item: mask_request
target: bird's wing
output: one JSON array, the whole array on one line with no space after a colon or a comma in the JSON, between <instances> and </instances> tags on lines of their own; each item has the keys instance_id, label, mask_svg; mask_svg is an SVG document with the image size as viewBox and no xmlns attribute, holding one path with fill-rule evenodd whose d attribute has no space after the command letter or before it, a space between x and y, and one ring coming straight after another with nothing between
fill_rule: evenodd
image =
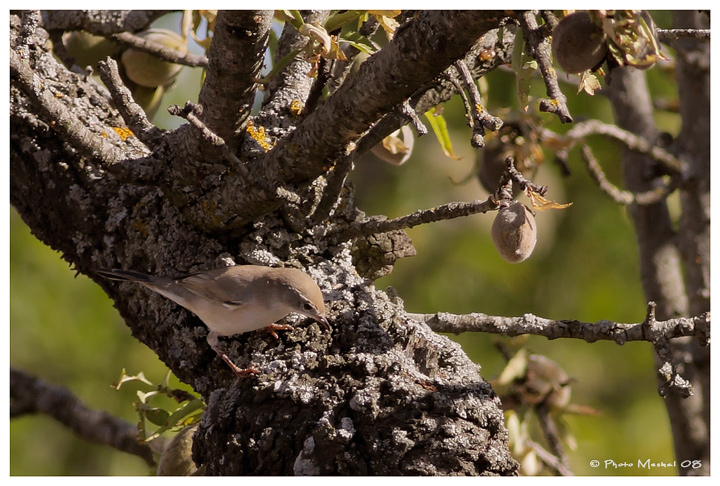
<instances>
[{"instance_id":1,"label":"bird's wing","mask_svg":"<svg viewBox=\"0 0 720 486\"><path fill-rule=\"evenodd\" d=\"M189 291L203 298L220 303L226 307L231 308L236 308L245 304L247 300L243 294L243 286L229 286L222 276L214 276L204 273L193 275L184 278L178 282L183 287ZM231 288L239 289L239 291L230 291Z\"/></svg>"}]
</instances>

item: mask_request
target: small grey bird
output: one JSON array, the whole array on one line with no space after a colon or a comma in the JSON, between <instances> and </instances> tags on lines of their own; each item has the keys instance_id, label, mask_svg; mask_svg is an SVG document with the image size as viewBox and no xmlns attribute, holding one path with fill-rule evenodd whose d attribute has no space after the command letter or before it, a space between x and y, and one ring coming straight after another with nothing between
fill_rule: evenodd
<instances>
[{"instance_id":1,"label":"small grey bird","mask_svg":"<svg viewBox=\"0 0 720 486\"><path fill-rule=\"evenodd\" d=\"M312 318L328 330L332 330L326 318L322 292L313 279L301 270L290 268L279 268L251 265L237 265L176 278L148 275L137 272L113 269L97 270L98 274L113 280L136 282L168 298L197 315L209 329L207 340L212 348L238 376L256 372L255 370L238 368L218 346L218 337L238 334L266 328L275 335L274 330L290 328L275 323L292 312Z\"/></svg>"}]
</instances>

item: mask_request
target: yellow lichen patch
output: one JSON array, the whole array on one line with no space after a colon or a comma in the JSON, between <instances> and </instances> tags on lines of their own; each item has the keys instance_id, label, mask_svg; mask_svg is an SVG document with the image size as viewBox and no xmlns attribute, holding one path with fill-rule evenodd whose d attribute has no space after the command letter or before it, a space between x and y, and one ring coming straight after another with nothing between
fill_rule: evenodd
<instances>
[{"instance_id":1,"label":"yellow lichen patch","mask_svg":"<svg viewBox=\"0 0 720 486\"><path fill-rule=\"evenodd\" d=\"M249 121L246 128L247 132L266 152L272 148L273 144L269 143L267 140L264 127L256 127L252 121Z\"/></svg>"},{"instance_id":2,"label":"yellow lichen patch","mask_svg":"<svg viewBox=\"0 0 720 486\"><path fill-rule=\"evenodd\" d=\"M147 226L145 222L141 220L134 220L132 224L132 225L143 237L147 237L148 233Z\"/></svg>"},{"instance_id":3,"label":"yellow lichen patch","mask_svg":"<svg viewBox=\"0 0 720 486\"><path fill-rule=\"evenodd\" d=\"M298 100L293 100L291 103L290 108L290 112L291 112L293 116L300 116L304 108L304 105L302 101Z\"/></svg>"},{"instance_id":4,"label":"yellow lichen patch","mask_svg":"<svg viewBox=\"0 0 720 486\"><path fill-rule=\"evenodd\" d=\"M128 138L134 135L132 131L129 128L125 127L112 127L113 129L120 138L124 141Z\"/></svg>"},{"instance_id":5,"label":"yellow lichen patch","mask_svg":"<svg viewBox=\"0 0 720 486\"><path fill-rule=\"evenodd\" d=\"M495 50L491 49L486 49L482 51L481 50L479 57L482 61L488 61L496 57L497 54Z\"/></svg>"}]
</instances>

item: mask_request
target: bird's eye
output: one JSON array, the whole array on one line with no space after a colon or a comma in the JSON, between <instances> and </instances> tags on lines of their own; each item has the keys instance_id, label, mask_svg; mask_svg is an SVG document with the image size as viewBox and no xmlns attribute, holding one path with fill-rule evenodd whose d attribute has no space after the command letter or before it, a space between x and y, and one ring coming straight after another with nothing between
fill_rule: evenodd
<instances>
[{"instance_id":1,"label":"bird's eye","mask_svg":"<svg viewBox=\"0 0 720 486\"><path fill-rule=\"evenodd\" d=\"M311 303L307 302L306 302L302 304L303 310L310 312L315 310L313 305Z\"/></svg>"}]
</instances>

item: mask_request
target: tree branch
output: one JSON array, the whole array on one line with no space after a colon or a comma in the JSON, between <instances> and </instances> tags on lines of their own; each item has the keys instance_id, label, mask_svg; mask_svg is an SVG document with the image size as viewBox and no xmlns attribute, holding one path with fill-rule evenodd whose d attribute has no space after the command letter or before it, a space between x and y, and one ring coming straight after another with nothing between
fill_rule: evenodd
<instances>
[{"instance_id":1,"label":"tree branch","mask_svg":"<svg viewBox=\"0 0 720 486\"><path fill-rule=\"evenodd\" d=\"M14 50L10 49L10 68L11 80L31 101L38 109L40 113L50 124L59 135L83 155L95 161L102 160L109 162L119 160L122 156L120 152L103 138L87 129L85 125L63 104L57 99L63 96L60 92L53 93L40 78L36 77L28 62L24 61Z\"/></svg>"},{"instance_id":2,"label":"tree branch","mask_svg":"<svg viewBox=\"0 0 720 486\"><path fill-rule=\"evenodd\" d=\"M710 29L657 29L656 34L659 41L664 42L686 38L706 39L710 40Z\"/></svg>"},{"instance_id":3,"label":"tree branch","mask_svg":"<svg viewBox=\"0 0 720 486\"><path fill-rule=\"evenodd\" d=\"M128 127L138 138L142 142L151 150L156 147L165 132L151 123L142 107L135 102L131 92L124 84L119 74L117 62L110 58L106 60L98 63L99 76L108 88L115 104Z\"/></svg>"},{"instance_id":4,"label":"tree branch","mask_svg":"<svg viewBox=\"0 0 720 486\"><path fill-rule=\"evenodd\" d=\"M567 106L567 99L559 88L557 74L551 62L551 52L550 45L547 39L550 34L548 30L540 28L537 22L537 11L526 11L520 14L518 18L532 53L538 63L543 78L545 83L549 100L541 100L540 105L540 111L552 113L556 114L562 123L571 123L574 122Z\"/></svg>"},{"instance_id":5,"label":"tree branch","mask_svg":"<svg viewBox=\"0 0 720 486\"><path fill-rule=\"evenodd\" d=\"M680 186L681 180L678 176L674 177L669 181L658 187L641 193L635 193L620 189L608 180L602 168L594 156L589 146L583 144L582 149L582 157L589 173L600 189L614 201L619 204L628 205L632 204L645 205L655 204L663 200Z\"/></svg>"},{"instance_id":6,"label":"tree branch","mask_svg":"<svg viewBox=\"0 0 720 486\"><path fill-rule=\"evenodd\" d=\"M707 346L710 340L710 312L691 318L678 318L665 321L657 321L655 317L655 303L650 301L645 321L635 324L625 324L604 320L593 323L582 322L575 320L550 320L527 314L521 317L504 317L490 316L480 313L457 315L445 313L429 314L406 314L412 319L424 322L434 331L458 334L462 332L485 332L511 337L525 334L542 336L551 339L566 338L581 339L590 343L602 340L613 341L620 345L630 341L647 341L653 344L660 359L658 374L660 378L659 394L664 397L672 390L686 397L692 395L692 386L681 374L681 370L675 364L669 344L669 340L684 337L696 337L702 345Z\"/></svg>"},{"instance_id":7,"label":"tree branch","mask_svg":"<svg viewBox=\"0 0 720 486\"><path fill-rule=\"evenodd\" d=\"M203 140L220 150L225 158L232 163L234 168L239 172L241 177L247 179L249 176L248 170L242 162L228 146L223 139L211 131L199 118L202 114L203 110L202 106L187 101L184 108L175 105L168 108L168 112L172 115L181 117L185 119L200 133Z\"/></svg>"},{"instance_id":8,"label":"tree branch","mask_svg":"<svg viewBox=\"0 0 720 486\"><path fill-rule=\"evenodd\" d=\"M136 426L103 412L90 409L68 390L33 377L15 368L10 368L10 418L16 418L28 414L43 413L58 421L79 436L89 441L109 446L121 451L138 456L151 466L155 465L152 449L147 444L139 443Z\"/></svg>"},{"instance_id":9,"label":"tree branch","mask_svg":"<svg viewBox=\"0 0 720 486\"><path fill-rule=\"evenodd\" d=\"M686 179L680 191L681 211L679 226L679 246L682 257L689 312L695 313L710 310L710 268L711 246L710 214L711 208L711 123L710 42L696 39L680 39L673 42L677 54L676 75L682 123L675 147L680 157L687 160ZM673 340L671 348L675 364L692 380L695 396L687 400L669 393L666 401L673 431L678 459L701 459L703 467L695 471L684 469L683 474L710 474L710 439L711 391L710 352L693 341L682 343ZM709 28L709 15L695 11L673 11L673 26L679 28Z\"/></svg>"},{"instance_id":10,"label":"tree branch","mask_svg":"<svg viewBox=\"0 0 720 486\"><path fill-rule=\"evenodd\" d=\"M460 60L455 63L455 67L468 93L470 111L467 113L473 133L471 140L471 145L476 148L481 148L485 146L484 137L486 128L492 131L496 131L500 129L503 124L502 120L489 114L484 107L479 91L473 79L470 71L464 60Z\"/></svg>"},{"instance_id":11,"label":"tree branch","mask_svg":"<svg viewBox=\"0 0 720 486\"><path fill-rule=\"evenodd\" d=\"M295 127L300 120L301 112L306 112L306 104L314 83L314 78L309 75L313 66L310 60L306 59L302 51L311 40L300 34L292 24L286 23L278 41L278 46L275 55L273 71L277 68L285 56L293 56L270 80L264 91L263 105L259 113L253 119L253 124L257 127L262 127L266 133L271 133L271 142L284 137ZM254 158L264 154L268 151L252 143L243 143L241 148L243 158ZM304 21L308 23L323 23L329 15L329 11L303 11ZM243 138L246 142L253 137L247 131L243 134Z\"/></svg>"},{"instance_id":12,"label":"tree branch","mask_svg":"<svg viewBox=\"0 0 720 486\"><path fill-rule=\"evenodd\" d=\"M498 210L505 201L513 200L511 189L513 180L522 190L528 189L543 196L547 193L548 187L537 185L526 179L514 166L514 161L512 157L508 157L506 161L507 167L501 178L498 190L484 201L478 200L470 202L454 202L424 210L420 210L405 216L393 219L388 219L383 216L370 217L362 220L354 222L347 226L341 226L331 229L328 235L330 241L337 243L359 237L400 230L420 225Z\"/></svg>"},{"instance_id":13,"label":"tree branch","mask_svg":"<svg viewBox=\"0 0 720 486\"><path fill-rule=\"evenodd\" d=\"M564 450L561 440L561 434L557 426L553 417L550 412L546 403L542 402L535 405L533 408L538 419L538 422L552 454L557 460L556 469L564 475L569 476L573 475L570 467L569 460Z\"/></svg>"},{"instance_id":14,"label":"tree branch","mask_svg":"<svg viewBox=\"0 0 720 486\"><path fill-rule=\"evenodd\" d=\"M264 62L264 57L273 15L273 11L219 11L209 53L209 67L198 99L203 108L203 121L213 133L217 134L233 148L240 142L234 138L249 114L254 102L255 94L257 89L255 79L258 78Z\"/></svg>"},{"instance_id":15,"label":"tree branch","mask_svg":"<svg viewBox=\"0 0 720 486\"><path fill-rule=\"evenodd\" d=\"M109 35L109 38L133 48L139 50L152 54L163 60L177 64L193 67L201 67L207 69L209 66L209 62L206 56L198 55L191 52L181 52L175 49L169 48L159 43L140 37L129 32L121 32L121 33Z\"/></svg>"},{"instance_id":16,"label":"tree branch","mask_svg":"<svg viewBox=\"0 0 720 486\"><path fill-rule=\"evenodd\" d=\"M331 240L337 242L349 240L361 236L366 236L414 227L418 225L467 216L479 213L484 213L498 209L497 203L492 196L483 201L477 200L470 202L454 202L424 210L420 210L405 216L393 219L387 219L383 216L371 217L361 221L352 223L348 226L339 228L328 235Z\"/></svg>"},{"instance_id":17,"label":"tree branch","mask_svg":"<svg viewBox=\"0 0 720 486\"><path fill-rule=\"evenodd\" d=\"M47 30L82 30L99 35L108 35L113 33L126 31L135 32L148 28L152 22L163 15L167 14L168 10L141 10L119 11L97 10L43 10L41 26Z\"/></svg>"},{"instance_id":18,"label":"tree branch","mask_svg":"<svg viewBox=\"0 0 720 486\"><path fill-rule=\"evenodd\" d=\"M384 114L392 110L413 94L417 87L431 81L467 52L482 35L498 24L505 14L501 12L479 11L424 11L397 31L391 42L361 65L357 74L346 81L342 86L272 150L256 162L258 170L271 175L281 184L305 184L329 169L335 160L350 142L354 142ZM252 193L245 188L222 187L216 190L217 200L224 200L219 194L231 194L236 196L222 205L229 219L231 214L235 216L234 224L244 224L278 204L273 195Z\"/></svg>"},{"instance_id":19,"label":"tree branch","mask_svg":"<svg viewBox=\"0 0 720 486\"><path fill-rule=\"evenodd\" d=\"M351 153L339 159L326 177L327 184L323 192L322 198L312 216L315 224L320 224L328 219L337 206L340 201L340 198L348 176L354 166L353 161L355 153Z\"/></svg>"},{"instance_id":20,"label":"tree branch","mask_svg":"<svg viewBox=\"0 0 720 486\"><path fill-rule=\"evenodd\" d=\"M470 70L474 79L479 78L501 65L510 62L514 36L510 25L503 29L504 34L502 39L498 38L499 29L493 29L481 38L463 59ZM409 101L410 106L417 115L421 115L431 108L448 100L456 94L466 97L458 82L452 74L454 67L449 67L444 74L433 83L419 88ZM370 129L357 144L357 154L361 155L365 153L391 133L401 127L407 120L397 112L391 112Z\"/></svg>"},{"instance_id":21,"label":"tree branch","mask_svg":"<svg viewBox=\"0 0 720 486\"><path fill-rule=\"evenodd\" d=\"M636 134L615 125L611 125L595 120L588 120L577 124L561 137L567 140L580 140L592 135L601 135L615 140L623 144L626 148L643 155L647 155L660 165L665 172L669 174L683 174L683 162L669 152L661 148L644 137L640 135Z\"/></svg>"},{"instance_id":22,"label":"tree branch","mask_svg":"<svg viewBox=\"0 0 720 486\"><path fill-rule=\"evenodd\" d=\"M659 339L670 339L686 336L696 337L703 342L710 342L710 312L691 318L679 318L653 322L649 324L644 322L632 324L627 324L604 320L592 323L575 320L553 320L526 314L520 317L491 316L481 313L459 315L442 312L434 314L415 314L409 313L408 317L425 323L436 332L459 334L465 332L481 332L509 336L518 336L524 334L542 336L552 340L560 338L580 339L590 343L603 340L612 341L620 345L633 341L644 341L653 342Z\"/></svg>"}]
</instances>

